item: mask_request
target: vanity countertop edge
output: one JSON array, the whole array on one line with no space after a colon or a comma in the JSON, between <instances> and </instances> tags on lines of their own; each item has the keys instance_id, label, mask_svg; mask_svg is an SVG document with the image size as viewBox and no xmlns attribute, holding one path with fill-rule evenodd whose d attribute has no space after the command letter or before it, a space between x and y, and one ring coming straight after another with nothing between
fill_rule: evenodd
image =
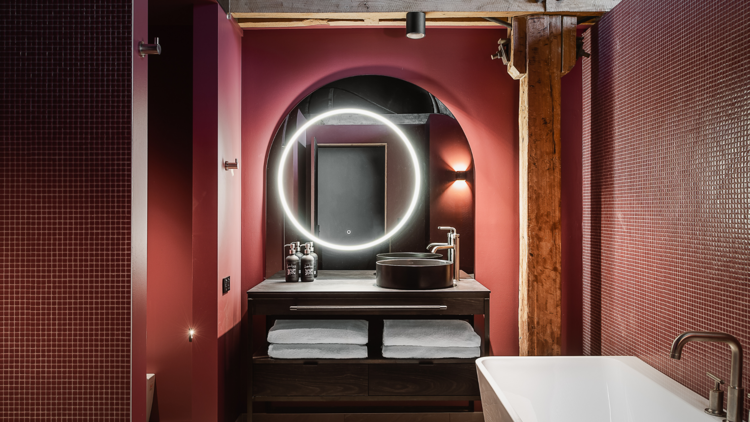
<instances>
[{"instance_id":1,"label":"vanity countertop edge","mask_svg":"<svg viewBox=\"0 0 750 422\"><path fill-rule=\"evenodd\" d=\"M404 290L383 288L375 285L375 270L320 270L318 278L313 282L306 282L289 283L285 281L283 270L277 273L247 291L248 298L273 298L288 298L302 295L310 297L341 296L347 295L373 297L411 296L428 297L489 297L491 291L474 279L461 279L457 286L442 289L422 290Z\"/></svg>"}]
</instances>

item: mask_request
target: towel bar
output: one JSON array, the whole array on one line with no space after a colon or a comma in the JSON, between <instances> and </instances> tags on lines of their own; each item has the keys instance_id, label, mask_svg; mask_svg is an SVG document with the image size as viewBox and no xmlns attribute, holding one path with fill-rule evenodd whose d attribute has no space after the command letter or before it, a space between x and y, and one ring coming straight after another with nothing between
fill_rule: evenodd
<instances>
[{"instance_id":1,"label":"towel bar","mask_svg":"<svg viewBox=\"0 0 750 422\"><path fill-rule=\"evenodd\" d=\"M293 305L289 307L290 311L352 311L375 310L447 310L447 305L327 305L315 306Z\"/></svg>"}]
</instances>

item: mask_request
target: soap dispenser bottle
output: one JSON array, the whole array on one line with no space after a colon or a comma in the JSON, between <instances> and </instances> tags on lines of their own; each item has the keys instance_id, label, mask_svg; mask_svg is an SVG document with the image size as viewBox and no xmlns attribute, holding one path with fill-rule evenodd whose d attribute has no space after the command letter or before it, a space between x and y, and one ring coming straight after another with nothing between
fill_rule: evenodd
<instances>
[{"instance_id":1,"label":"soap dispenser bottle","mask_svg":"<svg viewBox=\"0 0 750 422\"><path fill-rule=\"evenodd\" d=\"M305 244L304 254L301 260L302 267L302 271L301 282L311 282L315 280L314 271L314 259L309 253L309 245Z\"/></svg>"},{"instance_id":2,"label":"soap dispenser bottle","mask_svg":"<svg viewBox=\"0 0 750 422\"><path fill-rule=\"evenodd\" d=\"M314 251L314 246L312 241L306 243L307 246L308 244L309 250L309 255L313 257L314 261L314 277L317 278L318 276L318 256Z\"/></svg>"},{"instance_id":3,"label":"soap dispenser bottle","mask_svg":"<svg viewBox=\"0 0 750 422\"><path fill-rule=\"evenodd\" d=\"M304 255L303 252L303 247L301 246L301 242L297 241L292 243L296 244L295 245L296 249L296 256L301 260Z\"/></svg>"},{"instance_id":4,"label":"soap dispenser bottle","mask_svg":"<svg viewBox=\"0 0 750 422\"><path fill-rule=\"evenodd\" d=\"M295 244L293 243L284 246L290 246L289 253L285 260L285 282L299 282L300 267L301 263L299 259L296 254Z\"/></svg>"}]
</instances>

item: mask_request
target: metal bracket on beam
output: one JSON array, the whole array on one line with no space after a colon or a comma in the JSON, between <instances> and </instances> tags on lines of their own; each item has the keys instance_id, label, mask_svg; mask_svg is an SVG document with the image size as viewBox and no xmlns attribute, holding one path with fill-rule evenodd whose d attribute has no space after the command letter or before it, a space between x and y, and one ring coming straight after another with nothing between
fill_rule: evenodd
<instances>
[{"instance_id":1,"label":"metal bracket on beam","mask_svg":"<svg viewBox=\"0 0 750 422\"><path fill-rule=\"evenodd\" d=\"M494 54L490 56L492 60L498 59L502 59L503 65L508 65L509 61L509 54L506 50L510 44L510 38L506 39L500 39L498 42L498 51Z\"/></svg>"}]
</instances>

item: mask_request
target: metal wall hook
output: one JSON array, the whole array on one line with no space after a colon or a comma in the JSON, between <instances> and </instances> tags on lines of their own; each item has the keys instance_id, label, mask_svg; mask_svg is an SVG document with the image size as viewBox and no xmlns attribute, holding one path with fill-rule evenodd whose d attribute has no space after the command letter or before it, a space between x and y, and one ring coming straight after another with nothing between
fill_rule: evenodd
<instances>
[{"instance_id":1,"label":"metal wall hook","mask_svg":"<svg viewBox=\"0 0 750 422\"><path fill-rule=\"evenodd\" d=\"M234 170L238 169L238 159L235 159L234 163L227 161L224 162L224 167L225 171Z\"/></svg>"},{"instance_id":2,"label":"metal wall hook","mask_svg":"<svg viewBox=\"0 0 750 422\"><path fill-rule=\"evenodd\" d=\"M139 42L139 53L141 57L145 57L147 55L161 55L161 47L159 43L159 38L155 37L154 44L147 44L142 41Z\"/></svg>"},{"instance_id":3,"label":"metal wall hook","mask_svg":"<svg viewBox=\"0 0 750 422\"><path fill-rule=\"evenodd\" d=\"M224 162L224 167L225 171L231 171L232 176L234 176L234 170L238 170L238 159L235 159L234 163L227 161Z\"/></svg>"}]
</instances>

